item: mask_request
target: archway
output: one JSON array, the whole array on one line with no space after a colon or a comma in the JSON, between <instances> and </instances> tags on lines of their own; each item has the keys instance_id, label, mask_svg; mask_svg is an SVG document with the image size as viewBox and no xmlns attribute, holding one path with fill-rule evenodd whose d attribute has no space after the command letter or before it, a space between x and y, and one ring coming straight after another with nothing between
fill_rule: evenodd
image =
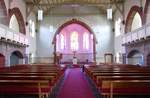
<instances>
[{"instance_id":1,"label":"archway","mask_svg":"<svg viewBox=\"0 0 150 98\"><path fill-rule=\"evenodd\" d=\"M133 50L128 54L127 59L128 64L138 65L136 64L140 65L143 65L144 63L143 54L137 50Z\"/></svg>"},{"instance_id":2,"label":"archway","mask_svg":"<svg viewBox=\"0 0 150 98\"><path fill-rule=\"evenodd\" d=\"M147 57L147 65L150 65L150 53Z\"/></svg>"},{"instance_id":3,"label":"archway","mask_svg":"<svg viewBox=\"0 0 150 98\"><path fill-rule=\"evenodd\" d=\"M5 65L5 56L2 54L0 54L0 67L4 67Z\"/></svg>"},{"instance_id":4,"label":"archway","mask_svg":"<svg viewBox=\"0 0 150 98\"><path fill-rule=\"evenodd\" d=\"M131 26L131 31L133 31L141 27L142 27L142 21L139 13L137 12L136 12L133 18Z\"/></svg>"},{"instance_id":5,"label":"archway","mask_svg":"<svg viewBox=\"0 0 150 98\"><path fill-rule=\"evenodd\" d=\"M23 57L22 53L18 51L14 51L14 53L13 51L10 57L10 65L12 65L23 64Z\"/></svg>"},{"instance_id":6,"label":"archway","mask_svg":"<svg viewBox=\"0 0 150 98\"><path fill-rule=\"evenodd\" d=\"M133 21L135 17L135 14L137 16L136 18L139 19L138 14L140 16L140 19L141 19L141 24L143 24L143 12L142 12L142 8L138 6L133 6L130 10L128 14L127 19L126 19L125 31L127 33L132 31L132 28L133 27L132 24L133 24ZM138 28L139 26L137 26ZM138 17L138 18L137 17ZM136 22L136 21L135 21ZM136 24L136 23L135 24Z\"/></svg>"},{"instance_id":7,"label":"archway","mask_svg":"<svg viewBox=\"0 0 150 98\"><path fill-rule=\"evenodd\" d=\"M59 28L55 34L53 41L53 43L55 47L55 54L58 53L55 56L55 63L56 61L57 56L59 56L60 52L62 55L61 63L68 63L72 62L73 57L77 57L79 63L94 62L95 60L95 45L96 41L95 40L95 36L93 32L90 28L89 26L88 26L84 23L75 19L71 19L73 20L67 22L60 27Z\"/></svg>"},{"instance_id":8,"label":"archway","mask_svg":"<svg viewBox=\"0 0 150 98\"><path fill-rule=\"evenodd\" d=\"M19 26L18 21L15 15L12 15L10 19L9 26L9 28L17 32L19 32Z\"/></svg>"},{"instance_id":9,"label":"archway","mask_svg":"<svg viewBox=\"0 0 150 98\"><path fill-rule=\"evenodd\" d=\"M23 16L20 10L18 9L20 8L12 8L14 9L9 9L9 23L11 18L14 14L16 16L19 26L19 32L25 34L26 34L25 24Z\"/></svg>"}]
</instances>

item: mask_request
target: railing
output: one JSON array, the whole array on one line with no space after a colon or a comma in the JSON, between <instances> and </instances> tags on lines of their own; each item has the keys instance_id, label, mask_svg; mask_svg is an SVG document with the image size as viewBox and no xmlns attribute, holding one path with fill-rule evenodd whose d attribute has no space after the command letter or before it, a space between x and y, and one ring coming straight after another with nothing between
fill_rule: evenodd
<instances>
[{"instance_id":1,"label":"railing","mask_svg":"<svg viewBox=\"0 0 150 98\"><path fill-rule=\"evenodd\" d=\"M146 24L148 25L145 25L138 29L131 32L129 32L123 35L122 42L124 44L130 43L133 42L140 41L141 39L145 39L146 40L150 35L150 24Z\"/></svg>"},{"instance_id":2,"label":"railing","mask_svg":"<svg viewBox=\"0 0 150 98\"><path fill-rule=\"evenodd\" d=\"M78 53L74 54L70 53L71 54L67 53L69 54L62 54L61 62L72 62L74 56L77 58L78 62L86 62L88 59L89 62L93 62L94 57L94 53Z\"/></svg>"},{"instance_id":3,"label":"railing","mask_svg":"<svg viewBox=\"0 0 150 98\"><path fill-rule=\"evenodd\" d=\"M29 58L29 62L30 64L37 63L44 63L42 64L47 63L54 63L54 57L31 57L33 58Z\"/></svg>"},{"instance_id":4,"label":"railing","mask_svg":"<svg viewBox=\"0 0 150 98\"><path fill-rule=\"evenodd\" d=\"M7 27L7 26L0 24L0 39L3 38L7 40L14 41L18 43L25 44L23 45L28 45L29 43L29 42L27 38L24 34L17 32L14 31Z\"/></svg>"}]
</instances>

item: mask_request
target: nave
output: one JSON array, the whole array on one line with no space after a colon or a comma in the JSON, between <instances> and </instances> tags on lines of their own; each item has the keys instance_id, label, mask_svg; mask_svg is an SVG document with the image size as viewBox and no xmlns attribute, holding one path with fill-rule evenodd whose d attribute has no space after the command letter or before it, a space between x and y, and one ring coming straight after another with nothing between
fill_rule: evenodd
<instances>
[{"instance_id":1,"label":"nave","mask_svg":"<svg viewBox=\"0 0 150 98\"><path fill-rule=\"evenodd\" d=\"M0 77L0 98L45 98L95 98L93 94L93 92L85 76L82 72L81 68L71 68L61 67L61 68L55 65L30 65L17 65L10 68L1 68L0 71L1 72Z\"/></svg>"},{"instance_id":2,"label":"nave","mask_svg":"<svg viewBox=\"0 0 150 98\"><path fill-rule=\"evenodd\" d=\"M134 98L144 98L142 97L149 98L150 96L150 68L148 67L135 66L131 65L115 64L103 64L105 63L98 65L85 65L81 67L72 67L70 68L66 66L52 65L16 65L12 67L4 68L0 68L0 98L55 98Z\"/></svg>"},{"instance_id":3,"label":"nave","mask_svg":"<svg viewBox=\"0 0 150 98\"><path fill-rule=\"evenodd\" d=\"M72 97L80 98L150 98L150 0L0 0L0 98L74 98Z\"/></svg>"},{"instance_id":4,"label":"nave","mask_svg":"<svg viewBox=\"0 0 150 98\"><path fill-rule=\"evenodd\" d=\"M58 98L94 98L94 96L91 88L90 87L88 82L82 72L80 68L71 68L73 69L68 69L69 73L68 71L68 75L61 89L60 90L59 95L58 93Z\"/></svg>"}]
</instances>

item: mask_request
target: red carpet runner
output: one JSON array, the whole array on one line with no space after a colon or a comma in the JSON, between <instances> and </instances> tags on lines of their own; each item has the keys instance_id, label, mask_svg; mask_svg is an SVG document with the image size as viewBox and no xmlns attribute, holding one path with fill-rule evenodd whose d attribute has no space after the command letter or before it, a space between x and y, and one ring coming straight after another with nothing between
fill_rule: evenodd
<instances>
[{"instance_id":1,"label":"red carpet runner","mask_svg":"<svg viewBox=\"0 0 150 98\"><path fill-rule=\"evenodd\" d=\"M85 80L84 75L83 77L81 70L80 72L80 68L72 68L74 69L69 69L69 72L67 77L62 88L61 89L59 93L58 98L94 98L94 94L93 96L92 91L88 84L87 80Z\"/></svg>"}]
</instances>

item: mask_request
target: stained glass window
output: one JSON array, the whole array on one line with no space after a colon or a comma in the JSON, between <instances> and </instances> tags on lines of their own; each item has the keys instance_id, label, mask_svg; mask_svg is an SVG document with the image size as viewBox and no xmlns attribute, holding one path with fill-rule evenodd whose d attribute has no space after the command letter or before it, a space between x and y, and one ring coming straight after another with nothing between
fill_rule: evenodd
<instances>
[{"instance_id":1,"label":"stained glass window","mask_svg":"<svg viewBox=\"0 0 150 98\"><path fill-rule=\"evenodd\" d=\"M57 33L56 38L56 49L58 52L59 48L59 35Z\"/></svg>"},{"instance_id":2,"label":"stained glass window","mask_svg":"<svg viewBox=\"0 0 150 98\"><path fill-rule=\"evenodd\" d=\"M88 50L89 48L89 35L86 31L83 35L83 48Z\"/></svg>"},{"instance_id":3,"label":"stained glass window","mask_svg":"<svg viewBox=\"0 0 150 98\"><path fill-rule=\"evenodd\" d=\"M79 46L78 37L78 32L75 31L71 33L71 49L74 50L78 50Z\"/></svg>"},{"instance_id":4,"label":"stained glass window","mask_svg":"<svg viewBox=\"0 0 150 98\"><path fill-rule=\"evenodd\" d=\"M61 49L63 50L65 46L65 39L63 34L60 34L60 39Z\"/></svg>"}]
</instances>

